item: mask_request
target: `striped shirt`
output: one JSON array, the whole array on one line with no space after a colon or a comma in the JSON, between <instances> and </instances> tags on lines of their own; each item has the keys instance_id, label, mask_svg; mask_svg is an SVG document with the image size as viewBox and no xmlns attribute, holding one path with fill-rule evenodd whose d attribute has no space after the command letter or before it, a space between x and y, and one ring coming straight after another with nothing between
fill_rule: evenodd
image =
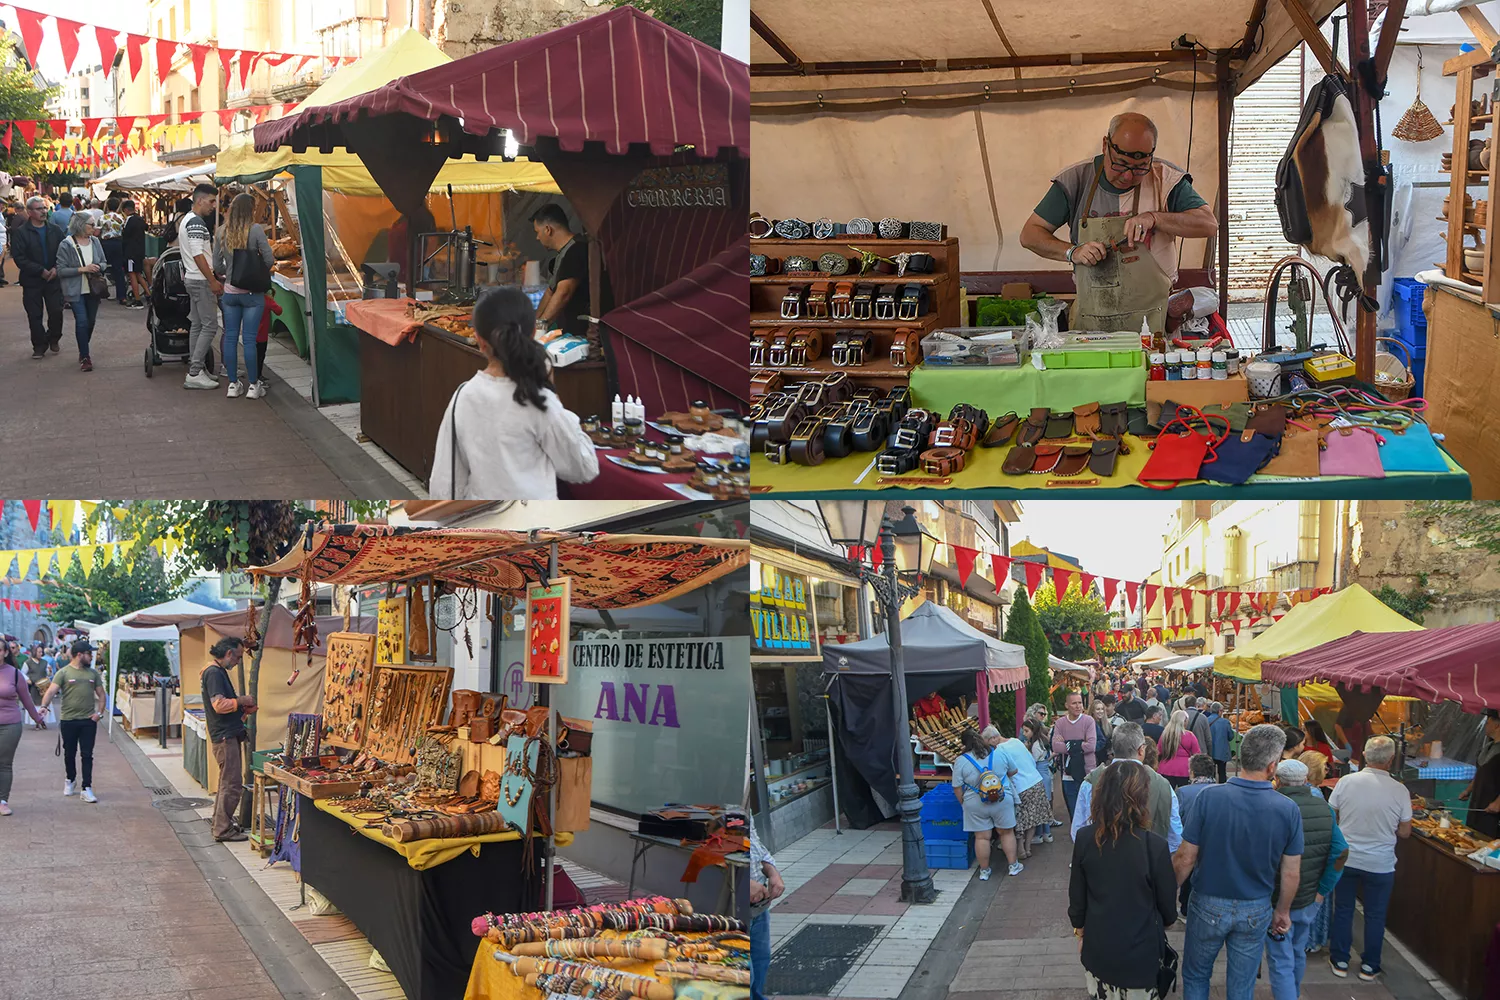
<instances>
[{"instance_id":1,"label":"striped shirt","mask_svg":"<svg viewBox=\"0 0 1500 1000\"><path fill-rule=\"evenodd\" d=\"M208 261L212 259L211 235L206 220L194 212L188 211L179 222L178 231L178 243L186 264L183 269L185 281L208 281L193 259L202 254Z\"/></svg>"}]
</instances>

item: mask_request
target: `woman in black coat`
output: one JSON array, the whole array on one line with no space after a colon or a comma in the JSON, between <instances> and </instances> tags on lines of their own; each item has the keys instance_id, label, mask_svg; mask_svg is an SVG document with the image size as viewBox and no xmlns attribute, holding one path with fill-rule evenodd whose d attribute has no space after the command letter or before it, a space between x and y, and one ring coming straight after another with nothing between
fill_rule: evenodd
<instances>
[{"instance_id":1,"label":"woman in black coat","mask_svg":"<svg viewBox=\"0 0 1500 1000\"><path fill-rule=\"evenodd\" d=\"M1091 812L1094 821L1081 828L1075 841L1071 873L1069 917L1081 944L1080 948L1089 994L1097 1000L1148 1000L1157 996L1158 973L1166 947L1165 930L1177 917L1177 885L1166 840L1150 830L1149 779L1147 768L1137 761L1122 760L1109 764L1093 792Z\"/></svg>"}]
</instances>

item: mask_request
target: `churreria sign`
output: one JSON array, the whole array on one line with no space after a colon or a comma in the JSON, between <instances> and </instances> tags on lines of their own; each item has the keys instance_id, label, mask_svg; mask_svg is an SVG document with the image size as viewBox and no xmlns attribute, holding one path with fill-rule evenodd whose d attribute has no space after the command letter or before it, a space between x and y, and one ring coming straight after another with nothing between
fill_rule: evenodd
<instances>
[{"instance_id":1,"label":"churreria sign","mask_svg":"<svg viewBox=\"0 0 1500 1000\"><path fill-rule=\"evenodd\" d=\"M729 203L729 176L727 167L721 163L702 166L662 167L645 169L633 180L626 193L626 205L632 208L706 208L727 207Z\"/></svg>"}]
</instances>

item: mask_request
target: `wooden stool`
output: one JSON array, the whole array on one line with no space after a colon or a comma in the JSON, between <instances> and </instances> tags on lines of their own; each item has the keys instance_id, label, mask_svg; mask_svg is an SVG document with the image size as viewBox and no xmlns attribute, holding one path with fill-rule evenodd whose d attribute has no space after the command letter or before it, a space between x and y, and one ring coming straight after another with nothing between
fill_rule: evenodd
<instances>
[{"instance_id":1,"label":"wooden stool","mask_svg":"<svg viewBox=\"0 0 1500 1000\"><path fill-rule=\"evenodd\" d=\"M261 772L252 772L251 828L248 839L252 847L263 857L268 857L274 848L275 834L275 818L272 814L272 803L275 798L275 790L280 783Z\"/></svg>"}]
</instances>

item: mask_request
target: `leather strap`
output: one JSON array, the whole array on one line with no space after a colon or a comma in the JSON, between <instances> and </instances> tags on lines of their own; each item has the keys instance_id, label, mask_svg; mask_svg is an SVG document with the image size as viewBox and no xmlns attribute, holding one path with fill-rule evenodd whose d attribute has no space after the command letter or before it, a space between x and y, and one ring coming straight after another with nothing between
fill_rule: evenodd
<instances>
[{"instance_id":1,"label":"leather strap","mask_svg":"<svg viewBox=\"0 0 1500 1000\"><path fill-rule=\"evenodd\" d=\"M914 446L905 448L891 448L878 455L876 459L877 470L884 475L901 475L916 469L920 461L920 453Z\"/></svg>"},{"instance_id":2,"label":"leather strap","mask_svg":"<svg viewBox=\"0 0 1500 1000\"><path fill-rule=\"evenodd\" d=\"M929 474L946 477L962 471L966 463L966 451L956 447L936 447L921 453L922 468Z\"/></svg>"},{"instance_id":3,"label":"leather strap","mask_svg":"<svg viewBox=\"0 0 1500 1000\"><path fill-rule=\"evenodd\" d=\"M854 447L852 428L854 414L846 408L840 408L839 414L829 419L825 426L823 436L823 449L827 457L834 458L844 457L851 453Z\"/></svg>"},{"instance_id":4,"label":"leather strap","mask_svg":"<svg viewBox=\"0 0 1500 1000\"><path fill-rule=\"evenodd\" d=\"M773 367L785 367L789 365L790 336L788 331L778 329L772 332L769 338L769 347L767 353L769 365Z\"/></svg>"},{"instance_id":5,"label":"leather strap","mask_svg":"<svg viewBox=\"0 0 1500 1000\"><path fill-rule=\"evenodd\" d=\"M897 318L915 321L927 311L927 291L925 286L918 284L908 284L902 287L897 309Z\"/></svg>"},{"instance_id":6,"label":"leather strap","mask_svg":"<svg viewBox=\"0 0 1500 1000\"><path fill-rule=\"evenodd\" d=\"M835 372L824 375L822 382L825 398L832 403L844 403L852 398L856 388L852 380L846 372Z\"/></svg>"},{"instance_id":7,"label":"leather strap","mask_svg":"<svg viewBox=\"0 0 1500 1000\"><path fill-rule=\"evenodd\" d=\"M885 445L889 430L888 418L882 410L868 409L860 412L855 418L852 428L852 441L854 448L860 451L877 451Z\"/></svg>"},{"instance_id":8,"label":"leather strap","mask_svg":"<svg viewBox=\"0 0 1500 1000\"><path fill-rule=\"evenodd\" d=\"M954 420L942 422L934 428L928 442L933 448L958 448L965 451L974 448L977 442L978 432L976 425L967 419L961 417Z\"/></svg>"},{"instance_id":9,"label":"leather strap","mask_svg":"<svg viewBox=\"0 0 1500 1000\"><path fill-rule=\"evenodd\" d=\"M868 320L874 318L873 309L876 287L873 283L860 283L855 285L852 301L852 318Z\"/></svg>"},{"instance_id":10,"label":"leather strap","mask_svg":"<svg viewBox=\"0 0 1500 1000\"><path fill-rule=\"evenodd\" d=\"M834 319L845 319L852 318L852 299L854 288L853 282L837 282L829 301L830 317Z\"/></svg>"},{"instance_id":11,"label":"leather strap","mask_svg":"<svg viewBox=\"0 0 1500 1000\"><path fill-rule=\"evenodd\" d=\"M802 317L803 304L808 290L808 285L792 285L784 295L781 305L781 317L785 319L797 319Z\"/></svg>"},{"instance_id":12,"label":"leather strap","mask_svg":"<svg viewBox=\"0 0 1500 1000\"><path fill-rule=\"evenodd\" d=\"M783 375L778 371L758 371L753 374L750 382L751 396L752 401L759 399L770 393L775 392L780 389L783 381Z\"/></svg>"},{"instance_id":13,"label":"leather strap","mask_svg":"<svg viewBox=\"0 0 1500 1000\"><path fill-rule=\"evenodd\" d=\"M898 300L897 290L893 287L885 286L877 294L874 301L874 319L879 320L893 320L897 318Z\"/></svg>"},{"instance_id":14,"label":"leather strap","mask_svg":"<svg viewBox=\"0 0 1500 1000\"><path fill-rule=\"evenodd\" d=\"M806 366L818 360L822 356L823 334L818 328L799 328L792 331L788 354L788 365L795 367Z\"/></svg>"},{"instance_id":15,"label":"leather strap","mask_svg":"<svg viewBox=\"0 0 1500 1000\"><path fill-rule=\"evenodd\" d=\"M821 281L810 284L806 304L806 314L809 319L825 319L829 317L828 300L832 285L826 281Z\"/></svg>"}]
</instances>

